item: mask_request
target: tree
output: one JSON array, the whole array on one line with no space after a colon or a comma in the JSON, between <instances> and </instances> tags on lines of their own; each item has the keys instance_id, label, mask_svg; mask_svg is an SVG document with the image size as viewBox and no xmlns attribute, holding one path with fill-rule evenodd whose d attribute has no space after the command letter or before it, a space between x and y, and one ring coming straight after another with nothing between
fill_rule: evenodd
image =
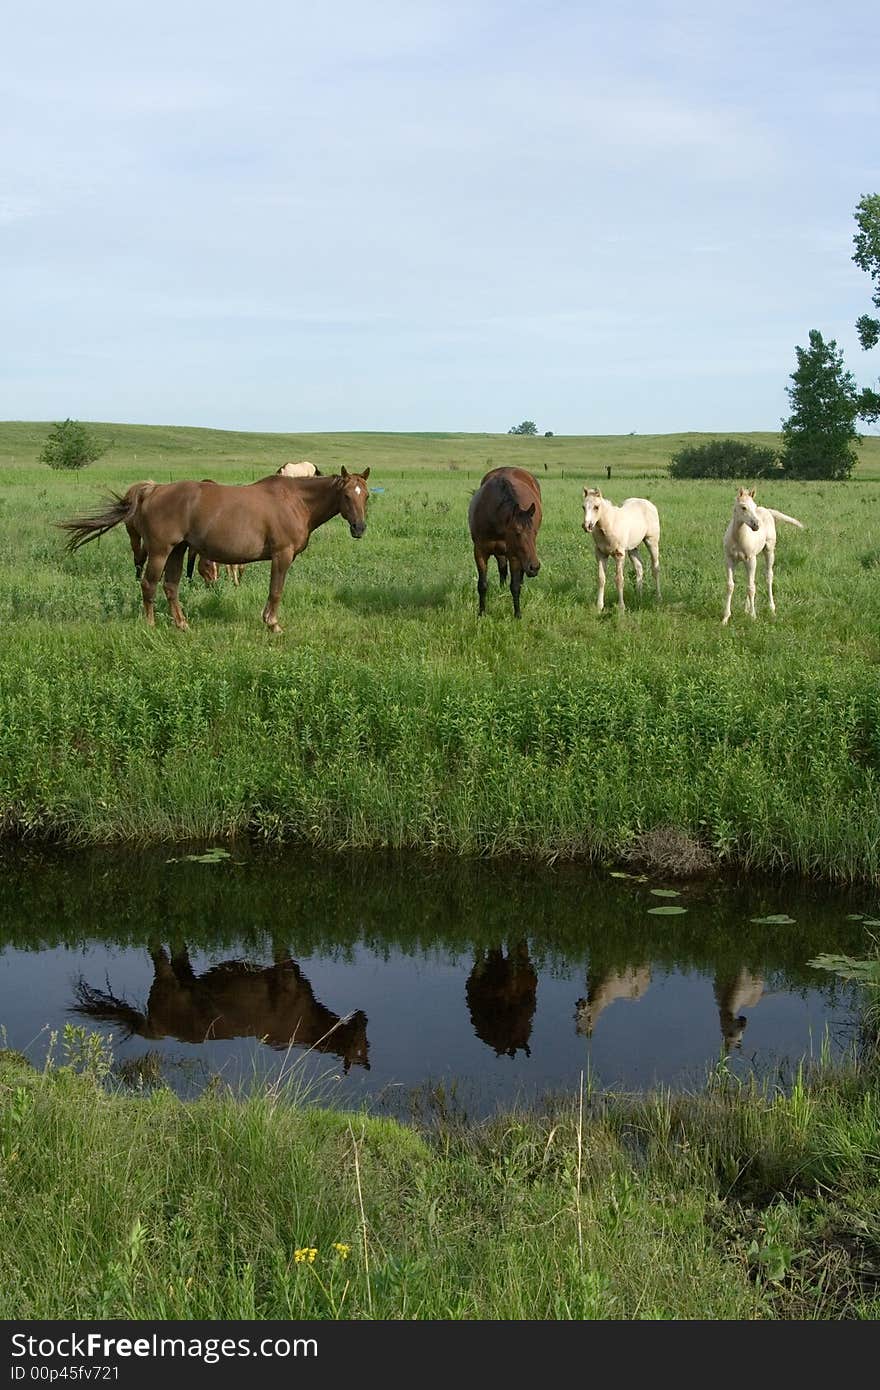
<instances>
[{"instance_id":1,"label":"tree","mask_svg":"<svg viewBox=\"0 0 880 1390\"><path fill-rule=\"evenodd\" d=\"M536 436L538 432L537 427L534 421L525 420L520 425L512 427L508 430L508 434L512 435L531 436Z\"/></svg>"},{"instance_id":2,"label":"tree","mask_svg":"<svg viewBox=\"0 0 880 1390\"><path fill-rule=\"evenodd\" d=\"M843 356L834 339L825 342L820 331L810 330L808 350L796 346L797 370L790 376L793 383L787 390L793 409L791 416L783 422L783 466L788 477L846 479L857 459L852 445L861 442L855 427L860 397L852 374L844 368Z\"/></svg>"},{"instance_id":3,"label":"tree","mask_svg":"<svg viewBox=\"0 0 880 1390\"><path fill-rule=\"evenodd\" d=\"M859 230L854 238L855 252L852 259L871 279L873 288L872 304L880 309L880 194L864 195L857 205L855 216ZM880 319L864 314L855 322L862 348L868 350L876 346L880 338ZM859 399L859 415L870 421L880 418L880 392L866 386L861 392Z\"/></svg>"},{"instance_id":4,"label":"tree","mask_svg":"<svg viewBox=\"0 0 880 1390\"><path fill-rule=\"evenodd\" d=\"M717 439L698 446L686 446L672 456L669 467L670 477L678 479L708 478L729 479L764 478L780 472L779 458L775 450L748 442L731 439Z\"/></svg>"},{"instance_id":5,"label":"tree","mask_svg":"<svg viewBox=\"0 0 880 1390\"><path fill-rule=\"evenodd\" d=\"M105 451L95 438L91 435L83 424L68 418L62 423L56 423L49 435L40 456L40 461L55 469L75 470L83 467L99 458Z\"/></svg>"}]
</instances>

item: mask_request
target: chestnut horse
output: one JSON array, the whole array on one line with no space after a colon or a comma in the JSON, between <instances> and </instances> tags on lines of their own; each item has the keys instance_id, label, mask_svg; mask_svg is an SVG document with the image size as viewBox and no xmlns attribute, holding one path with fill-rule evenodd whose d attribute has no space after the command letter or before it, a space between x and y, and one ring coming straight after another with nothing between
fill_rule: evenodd
<instances>
[{"instance_id":1,"label":"chestnut horse","mask_svg":"<svg viewBox=\"0 0 880 1390\"><path fill-rule=\"evenodd\" d=\"M523 576L535 577L541 567L536 550L536 539L542 518L540 486L532 474L520 468L502 467L491 470L484 476L469 505L468 519L478 573L479 617L485 613L488 559L496 556L501 586L506 583L509 569L511 594L515 618L520 619L520 594Z\"/></svg>"},{"instance_id":2,"label":"chestnut horse","mask_svg":"<svg viewBox=\"0 0 880 1390\"><path fill-rule=\"evenodd\" d=\"M101 512L59 523L71 534L66 547L72 551L122 523L146 552L146 568L141 580L145 619L150 626L155 624L154 599L158 582L164 571L164 589L174 623L182 631L188 627L177 596L187 547L210 561L232 565L271 560L269 596L261 617L272 633L282 632L277 616L286 576L294 558L306 548L312 531L340 513L348 523L352 537L361 538L366 530L369 467L361 474L349 474L343 466L340 475L294 479L273 475L247 485L222 485L211 482L135 483L124 495L112 494L114 501Z\"/></svg>"}]
</instances>

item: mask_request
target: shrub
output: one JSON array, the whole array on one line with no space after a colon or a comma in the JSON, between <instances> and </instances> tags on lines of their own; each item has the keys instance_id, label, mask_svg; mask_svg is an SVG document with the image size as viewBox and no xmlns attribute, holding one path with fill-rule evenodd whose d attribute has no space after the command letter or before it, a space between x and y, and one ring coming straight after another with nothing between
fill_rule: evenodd
<instances>
[{"instance_id":1,"label":"shrub","mask_svg":"<svg viewBox=\"0 0 880 1390\"><path fill-rule=\"evenodd\" d=\"M40 461L54 469L65 470L75 470L83 467L99 458L106 451L89 432L82 423L68 418L62 423L56 423L49 435L40 456Z\"/></svg>"},{"instance_id":2,"label":"shrub","mask_svg":"<svg viewBox=\"0 0 880 1390\"><path fill-rule=\"evenodd\" d=\"M778 457L774 449L734 439L717 439L701 445L686 446L672 456L669 468L670 477L678 479L708 478L721 479L762 478L777 475L780 471Z\"/></svg>"}]
</instances>

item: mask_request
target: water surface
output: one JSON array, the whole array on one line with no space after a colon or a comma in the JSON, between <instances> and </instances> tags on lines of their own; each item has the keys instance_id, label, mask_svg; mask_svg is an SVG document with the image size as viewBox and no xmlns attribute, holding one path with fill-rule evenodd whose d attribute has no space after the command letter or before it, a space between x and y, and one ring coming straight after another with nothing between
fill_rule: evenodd
<instances>
[{"instance_id":1,"label":"water surface","mask_svg":"<svg viewBox=\"0 0 880 1390\"><path fill-rule=\"evenodd\" d=\"M0 859L0 1019L8 1043L40 1063L52 1032L73 1021L112 1037L113 1057L125 1076L161 1077L183 1094L196 1094L216 1073L236 1088L291 1077L332 1105L369 1103L404 1114L425 1097L441 1095L471 1116L576 1086L587 1068L595 1084L618 1088L699 1087L716 1065L786 1080L803 1056L841 1058L856 1038L858 996L854 989L806 965L820 951L862 952L866 933L853 914L874 915L871 892L835 893L805 885L721 881L690 886L568 866L552 868L369 855L321 857L292 850L271 853L242 848L215 863L191 862L185 851L8 853ZM763 924L752 919L781 914L793 922ZM686 912L656 916L650 909L673 906Z\"/></svg>"}]
</instances>

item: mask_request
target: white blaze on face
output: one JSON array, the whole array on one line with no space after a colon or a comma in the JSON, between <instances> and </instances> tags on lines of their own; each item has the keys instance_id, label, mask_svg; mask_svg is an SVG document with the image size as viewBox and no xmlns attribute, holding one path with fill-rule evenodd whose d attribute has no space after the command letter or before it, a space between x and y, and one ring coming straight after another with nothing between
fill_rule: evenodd
<instances>
[{"instance_id":1,"label":"white blaze on face","mask_svg":"<svg viewBox=\"0 0 880 1390\"><path fill-rule=\"evenodd\" d=\"M356 495L360 495L361 491L360 486L356 485L354 490Z\"/></svg>"}]
</instances>

